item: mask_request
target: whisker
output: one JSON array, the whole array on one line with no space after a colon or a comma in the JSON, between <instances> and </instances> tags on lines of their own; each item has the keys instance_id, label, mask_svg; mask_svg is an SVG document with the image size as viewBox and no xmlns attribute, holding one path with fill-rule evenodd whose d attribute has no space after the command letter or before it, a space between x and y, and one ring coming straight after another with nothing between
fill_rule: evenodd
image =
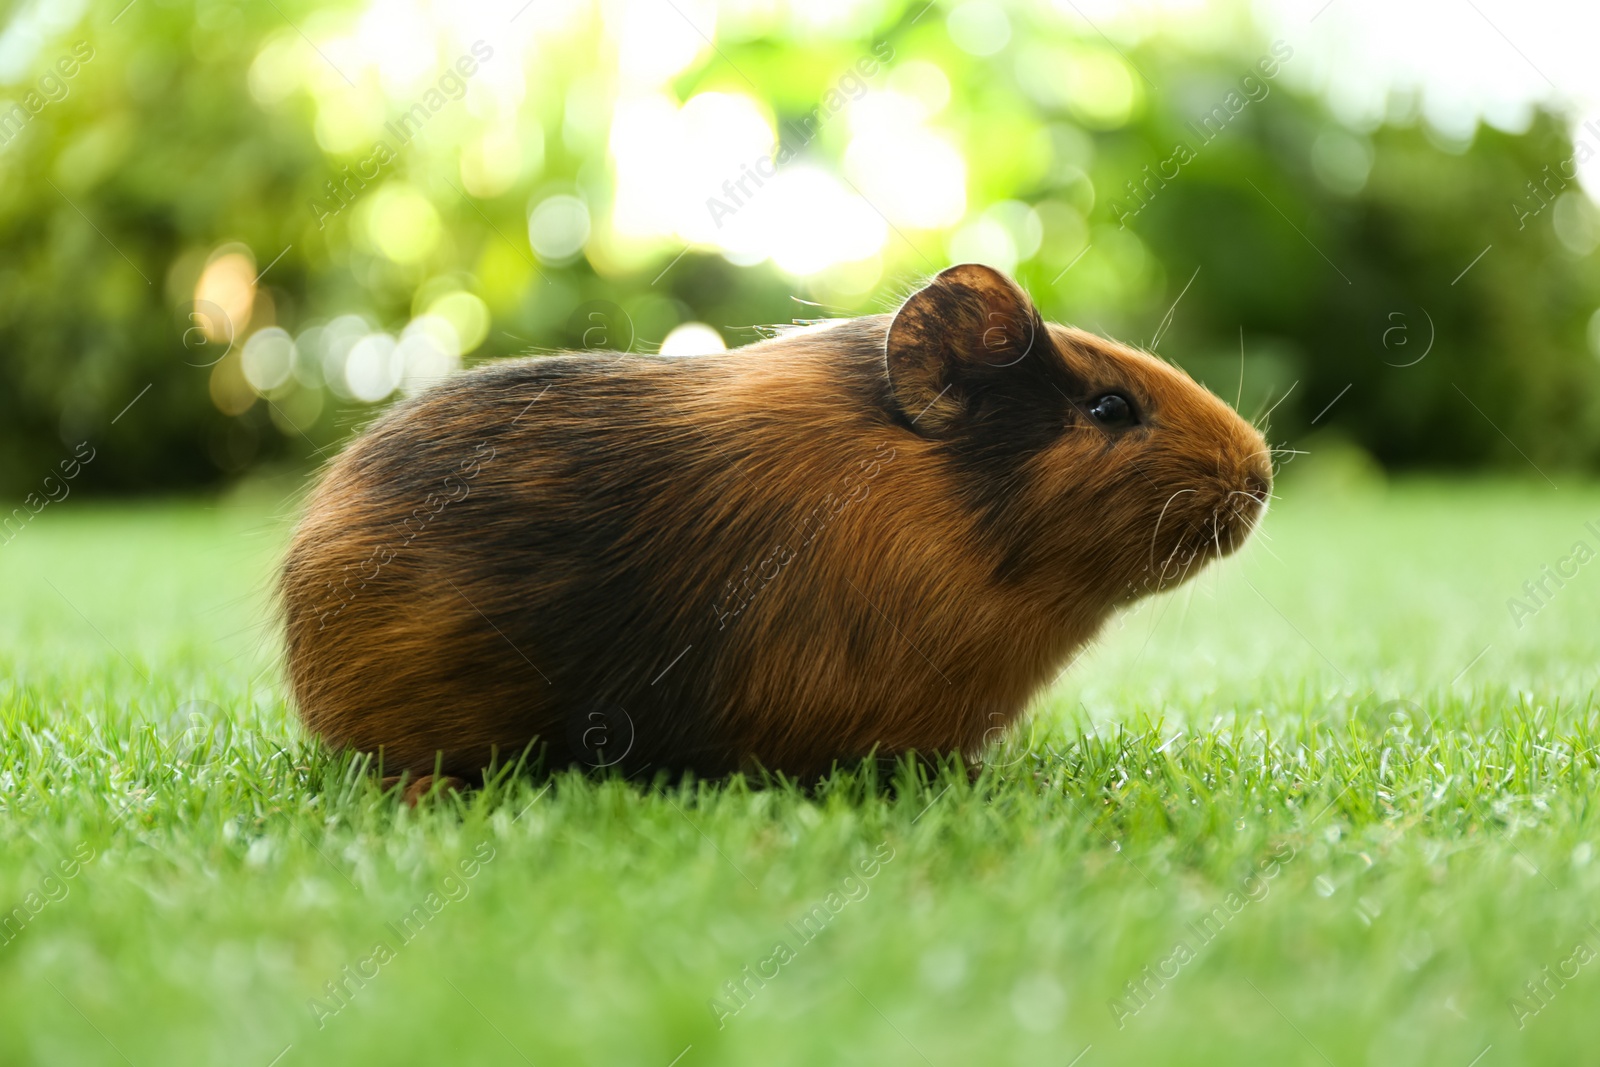
<instances>
[{"instance_id":1,"label":"whisker","mask_svg":"<svg viewBox=\"0 0 1600 1067\"><path fill-rule=\"evenodd\" d=\"M1164 504L1152 534L1150 553L1150 561L1153 566L1156 542L1162 522L1167 509L1176 496L1185 493L1194 493L1198 490L1190 489L1180 489L1172 494ZM1165 563L1163 563L1163 572L1164 574Z\"/></svg>"},{"instance_id":2,"label":"whisker","mask_svg":"<svg viewBox=\"0 0 1600 1067\"><path fill-rule=\"evenodd\" d=\"M1177 307L1197 276L1201 268L1197 265L1196 269L1182 291L1181 291L1166 315L1158 325L1149 347L1153 349L1158 345L1161 337L1172 322Z\"/></svg>"},{"instance_id":3,"label":"whisker","mask_svg":"<svg viewBox=\"0 0 1600 1067\"><path fill-rule=\"evenodd\" d=\"M1165 579L1168 565L1183 547L1180 534L1180 540L1163 560L1159 571L1156 577L1156 588L1159 590L1161 584Z\"/></svg>"},{"instance_id":4,"label":"whisker","mask_svg":"<svg viewBox=\"0 0 1600 1067\"><path fill-rule=\"evenodd\" d=\"M1242 399L1242 386L1244 373L1245 357L1243 330L1242 323L1239 330L1240 337L1240 366L1236 399L1234 407L1235 411L1239 409Z\"/></svg>"},{"instance_id":5,"label":"whisker","mask_svg":"<svg viewBox=\"0 0 1600 1067\"><path fill-rule=\"evenodd\" d=\"M1172 598L1166 598L1162 604L1160 610L1152 615L1151 624L1145 640L1136 656L1130 665L1130 670L1138 665L1147 650L1156 631L1170 609Z\"/></svg>"},{"instance_id":6,"label":"whisker","mask_svg":"<svg viewBox=\"0 0 1600 1067\"><path fill-rule=\"evenodd\" d=\"M1271 399L1272 395L1275 390L1275 386L1268 390L1266 397L1262 402L1261 407L1264 407ZM1258 416L1253 416L1248 420L1253 426L1258 424Z\"/></svg>"},{"instance_id":7,"label":"whisker","mask_svg":"<svg viewBox=\"0 0 1600 1067\"><path fill-rule=\"evenodd\" d=\"M1265 516L1269 508L1269 502L1272 498L1270 492L1265 500L1261 499L1251 492L1240 490L1234 490L1229 492L1226 499L1230 500L1236 496L1243 496L1253 504L1260 505L1261 513L1257 517L1256 522L1259 523ZM1235 508L1233 513L1236 517L1243 514L1243 509Z\"/></svg>"},{"instance_id":8,"label":"whisker","mask_svg":"<svg viewBox=\"0 0 1600 1067\"><path fill-rule=\"evenodd\" d=\"M1265 552L1280 564L1284 564L1284 560L1271 548L1270 541L1270 535L1263 532L1258 532L1251 540L1250 544L1254 546L1259 546L1260 550Z\"/></svg>"},{"instance_id":9,"label":"whisker","mask_svg":"<svg viewBox=\"0 0 1600 1067\"><path fill-rule=\"evenodd\" d=\"M1185 594L1183 609L1176 624L1180 634L1187 622L1198 587L1198 583L1188 585Z\"/></svg>"},{"instance_id":10,"label":"whisker","mask_svg":"<svg viewBox=\"0 0 1600 1067\"><path fill-rule=\"evenodd\" d=\"M1274 404L1268 410L1262 418L1267 420L1271 415L1282 402L1287 399L1299 382L1298 378L1289 388L1281 398Z\"/></svg>"}]
</instances>

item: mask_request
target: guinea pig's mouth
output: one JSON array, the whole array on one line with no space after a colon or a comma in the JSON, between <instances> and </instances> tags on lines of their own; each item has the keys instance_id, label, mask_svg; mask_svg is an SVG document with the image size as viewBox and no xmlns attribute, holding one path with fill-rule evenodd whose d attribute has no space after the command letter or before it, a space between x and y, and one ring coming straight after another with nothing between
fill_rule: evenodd
<instances>
[{"instance_id":1,"label":"guinea pig's mouth","mask_svg":"<svg viewBox=\"0 0 1600 1067\"><path fill-rule=\"evenodd\" d=\"M1271 490L1253 485L1246 489L1230 491L1224 500L1213 512L1207 524L1214 558L1222 558L1232 554L1242 546L1266 512Z\"/></svg>"},{"instance_id":2,"label":"guinea pig's mouth","mask_svg":"<svg viewBox=\"0 0 1600 1067\"><path fill-rule=\"evenodd\" d=\"M1199 508L1192 512L1188 522L1177 529L1164 557L1152 553L1147 576L1148 588L1152 591L1162 591L1179 585L1210 561L1227 557L1241 548L1266 511L1271 489L1251 485L1245 489L1223 490L1222 498L1209 509Z\"/></svg>"}]
</instances>

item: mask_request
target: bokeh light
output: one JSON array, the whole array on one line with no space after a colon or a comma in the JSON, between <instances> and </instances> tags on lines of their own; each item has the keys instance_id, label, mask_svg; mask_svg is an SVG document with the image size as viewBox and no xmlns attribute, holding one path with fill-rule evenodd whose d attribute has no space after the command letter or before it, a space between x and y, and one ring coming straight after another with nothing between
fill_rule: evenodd
<instances>
[{"instance_id":1,"label":"bokeh light","mask_svg":"<svg viewBox=\"0 0 1600 1067\"><path fill-rule=\"evenodd\" d=\"M431 201L413 186L403 182L390 182L371 195L366 218L368 237L375 246L396 263L415 264L427 258L435 250L441 235L441 224L439 216Z\"/></svg>"},{"instance_id":2,"label":"bokeh light","mask_svg":"<svg viewBox=\"0 0 1600 1067\"><path fill-rule=\"evenodd\" d=\"M266 396L281 387L291 378L296 360L295 341L285 329L274 326L257 331L245 343L241 357L241 369L245 378L256 392Z\"/></svg>"},{"instance_id":3,"label":"bokeh light","mask_svg":"<svg viewBox=\"0 0 1600 1067\"><path fill-rule=\"evenodd\" d=\"M414 393L439 382L460 367L460 342L455 329L448 320L436 315L425 315L412 320L402 332L396 354L401 370L401 386L406 393Z\"/></svg>"},{"instance_id":4,"label":"bokeh light","mask_svg":"<svg viewBox=\"0 0 1600 1067\"><path fill-rule=\"evenodd\" d=\"M352 398L369 403L385 400L398 386L404 374L404 356L395 337L385 332L374 332L361 337L351 346L343 363L343 377L345 389Z\"/></svg>"},{"instance_id":5,"label":"bokeh light","mask_svg":"<svg viewBox=\"0 0 1600 1067\"><path fill-rule=\"evenodd\" d=\"M438 297L429 304L425 316L440 319L451 327L455 335L458 355L469 353L478 348L489 334L490 312L484 301L472 293L461 291L452 291Z\"/></svg>"},{"instance_id":6,"label":"bokeh light","mask_svg":"<svg viewBox=\"0 0 1600 1067\"><path fill-rule=\"evenodd\" d=\"M556 195L543 200L530 214L528 228L530 244L541 261L554 265L562 265L574 261L582 251L590 235L590 218L587 206L580 198L567 195Z\"/></svg>"},{"instance_id":7,"label":"bokeh light","mask_svg":"<svg viewBox=\"0 0 1600 1067\"><path fill-rule=\"evenodd\" d=\"M255 263L248 249L241 246L225 246L210 258L194 290L195 323L213 342L231 342L247 328L250 322L255 296Z\"/></svg>"},{"instance_id":8,"label":"bokeh light","mask_svg":"<svg viewBox=\"0 0 1600 1067\"><path fill-rule=\"evenodd\" d=\"M685 357L708 354L725 350L727 346L718 331L703 322L688 322L675 327L663 340L659 355L673 357Z\"/></svg>"}]
</instances>

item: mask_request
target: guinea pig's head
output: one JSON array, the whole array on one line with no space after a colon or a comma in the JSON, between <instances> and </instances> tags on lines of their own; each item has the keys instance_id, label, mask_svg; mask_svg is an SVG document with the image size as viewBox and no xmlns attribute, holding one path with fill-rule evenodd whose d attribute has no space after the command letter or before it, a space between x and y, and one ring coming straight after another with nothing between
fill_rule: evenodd
<instances>
[{"instance_id":1,"label":"guinea pig's head","mask_svg":"<svg viewBox=\"0 0 1600 1067\"><path fill-rule=\"evenodd\" d=\"M896 420L947 456L957 492L979 515L980 531L999 551L1000 579L1044 584L1066 602L1104 608L1179 584L1207 562L1238 549L1266 509L1272 486L1271 450L1255 428L1183 371L1148 354L1074 328L1045 323L1023 290L993 268L967 264L948 269L908 299L893 318L886 338L886 367Z\"/></svg>"}]
</instances>

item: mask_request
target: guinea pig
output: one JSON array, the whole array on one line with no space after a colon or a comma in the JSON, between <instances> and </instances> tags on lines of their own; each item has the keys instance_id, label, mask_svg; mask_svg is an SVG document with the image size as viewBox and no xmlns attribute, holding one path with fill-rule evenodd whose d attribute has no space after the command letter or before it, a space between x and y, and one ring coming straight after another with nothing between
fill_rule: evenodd
<instances>
[{"instance_id":1,"label":"guinea pig","mask_svg":"<svg viewBox=\"0 0 1600 1067\"><path fill-rule=\"evenodd\" d=\"M827 322L726 352L683 358L591 353L500 360L453 377L390 410L337 457L311 495L280 574L288 676L304 724L332 744L378 754L387 773L471 775L537 747L554 761L717 774L758 767L805 777L868 756L980 754L1121 605L1175 585L1241 545L1266 508L1272 481L1271 455L1259 432L1181 370L1147 353L1042 319L1023 289L998 271L970 263L945 270L891 314Z\"/></svg>"}]
</instances>

